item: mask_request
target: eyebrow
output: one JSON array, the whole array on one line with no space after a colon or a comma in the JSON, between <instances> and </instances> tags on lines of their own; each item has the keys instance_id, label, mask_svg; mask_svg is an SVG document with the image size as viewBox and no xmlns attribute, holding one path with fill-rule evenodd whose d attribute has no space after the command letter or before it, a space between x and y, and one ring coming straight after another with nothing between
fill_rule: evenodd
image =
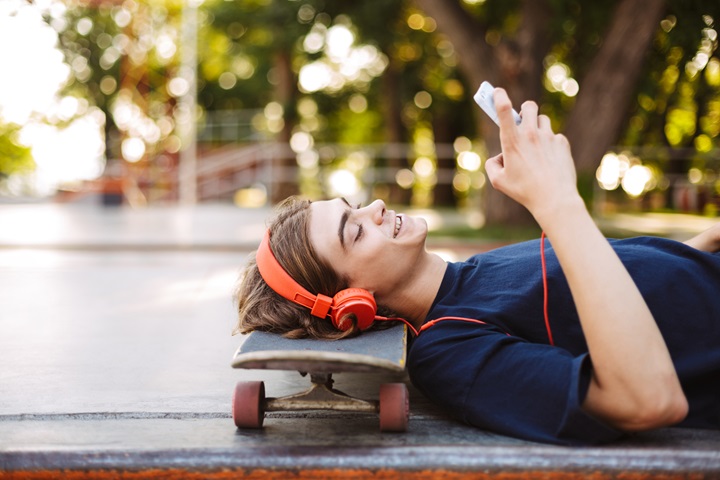
<instances>
[{"instance_id":1,"label":"eyebrow","mask_svg":"<svg viewBox=\"0 0 720 480\"><path fill-rule=\"evenodd\" d=\"M338 231L338 236L343 250L345 250L344 233L345 227L349 217L351 210L349 209L345 209L342 214L340 220ZM351 206L347 200L343 197L341 199L347 206L351 208Z\"/></svg>"}]
</instances>

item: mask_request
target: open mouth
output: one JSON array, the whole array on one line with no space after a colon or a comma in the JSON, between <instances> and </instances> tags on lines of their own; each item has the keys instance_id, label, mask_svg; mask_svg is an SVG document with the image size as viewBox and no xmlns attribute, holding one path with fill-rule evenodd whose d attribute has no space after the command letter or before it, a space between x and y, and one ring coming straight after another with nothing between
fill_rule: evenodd
<instances>
[{"instance_id":1,"label":"open mouth","mask_svg":"<svg viewBox=\"0 0 720 480\"><path fill-rule=\"evenodd\" d=\"M396 238L399 233L403 223L402 217L400 216L396 216L395 219L395 227L394 231L393 238Z\"/></svg>"}]
</instances>

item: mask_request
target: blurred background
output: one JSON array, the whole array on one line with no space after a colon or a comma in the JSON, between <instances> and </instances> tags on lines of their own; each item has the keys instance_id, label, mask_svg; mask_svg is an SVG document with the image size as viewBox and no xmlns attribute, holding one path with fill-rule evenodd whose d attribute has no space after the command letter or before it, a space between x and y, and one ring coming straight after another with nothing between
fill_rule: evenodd
<instances>
[{"instance_id":1,"label":"blurred background","mask_svg":"<svg viewBox=\"0 0 720 480\"><path fill-rule=\"evenodd\" d=\"M673 212L714 217L720 208L720 64L717 52L720 3L716 0L623 0L600 2L569 0L357 0L1 0L0 15L0 203L96 203L108 208L141 208L154 205L224 204L263 209L294 193L314 198L341 195L357 203L380 197L390 204L468 212L471 225L526 225L532 220L524 209L489 188L482 162L498 151L497 128L473 102L472 96L483 79L508 90L515 105L532 98L573 145L581 191L597 217L623 212Z\"/></svg>"}]
</instances>

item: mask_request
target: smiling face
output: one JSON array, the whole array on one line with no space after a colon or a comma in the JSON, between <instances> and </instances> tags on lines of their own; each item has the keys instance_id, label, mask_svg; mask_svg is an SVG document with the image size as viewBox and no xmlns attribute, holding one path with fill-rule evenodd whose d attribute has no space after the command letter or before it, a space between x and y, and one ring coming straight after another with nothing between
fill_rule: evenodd
<instances>
[{"instance_id":1,"label":"smiling face","mask_svg":"<svg viewBox=\"0 0 720 480\"><path fill-rule=\"evenodd\" d=\"M310 209L310 241L317 253L341 276L348 279L350 287L363 288L375 293L376 297L380 297L391 292L411 275L420 255L425 252L424 247L428 229L425 219L403 215L387 209L382 201L378 200L362 208L353 208L343 198L328 201L312 202Z\"/></svg>"}]
</instances>

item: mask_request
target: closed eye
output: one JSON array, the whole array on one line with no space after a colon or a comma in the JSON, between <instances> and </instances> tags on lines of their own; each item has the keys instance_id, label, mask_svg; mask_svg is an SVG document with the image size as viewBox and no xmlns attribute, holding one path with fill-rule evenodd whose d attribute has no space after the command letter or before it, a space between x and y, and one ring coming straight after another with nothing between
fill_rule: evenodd
<instances>
[{"instance_id":1,"label":"closed eye","mask_svg":"<svg viewBox=\"0 0 720 480\"><path fill-rule=\"evenodd\" d=\"M363 229L362 224L357 224L358 228L358 231L355 238L354 237L353 243L357 242L363 235L364 231ZM361 205L362 204L358 203L353 205L352 206L353 209L358 210L361 208Z\"/></svg>"},{"instance_id":2,"label":"closed eye","mask_svg":"<svg viewBox=\"0 0 720 480\"><path fill-rule=\"evenodd\" d=\"M339 224L338 232L339 242L343 249L344 250L346 246L344 241L345 235L345 228L346 224L351 217L355 210L359 210L361 206L360 204L356 204L352 205L343 197L341 197L340 200L351 209L347 210L344 210L341 216ZM362 237L363 233L362 225L358 224L358 231L352 243L354 243Z\"/></svg>"}]
</instances>

